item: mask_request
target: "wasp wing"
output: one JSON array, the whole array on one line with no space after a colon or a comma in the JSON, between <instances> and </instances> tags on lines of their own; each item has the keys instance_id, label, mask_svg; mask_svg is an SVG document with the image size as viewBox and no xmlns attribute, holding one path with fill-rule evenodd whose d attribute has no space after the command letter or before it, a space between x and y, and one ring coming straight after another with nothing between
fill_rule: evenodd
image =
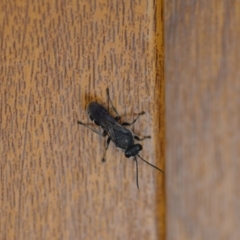
<instances>
[{"instance_id":1,"label":"wasp wing","mask_svg":"<svg viewBox=\"0 0 240 240\"><path fill-rule=\"evenodd\" d=\"M101 121L101 125L104 130L111 139L115 144L116 146L116 140L115 142L116 137L116 133L120 132L127 135L129 134L129 130L125 128L112 117L110 116Z\"/></svg>"}]
</instances>

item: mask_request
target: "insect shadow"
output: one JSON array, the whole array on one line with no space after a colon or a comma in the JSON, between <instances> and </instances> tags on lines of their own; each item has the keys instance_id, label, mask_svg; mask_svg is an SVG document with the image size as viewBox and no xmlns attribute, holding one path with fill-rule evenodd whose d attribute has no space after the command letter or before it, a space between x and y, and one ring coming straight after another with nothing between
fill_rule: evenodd
<instances>
[{"instance_id":1,"label":"insect shadow","mask_svg":"<svg viewBox=\"0 0 240 240\"><path fill-rule=\"evenodd\" d=\"M141 141L147 138L151 138L151 136L143 136L141 139L139 136L135 135L129 130L124 126L130 126L134 124L138 119L142 115L146 113L142 111L136 115L138 116L130 123L126 122L119 123L121 118L114 106L110 97L108 87L106 91L108 98L108 109L109 107L109 101L112 108L116 115L116 117L112 116L106 108L96 102L90 102L87 106L86 110L90 120L94 122L98 126L100 126L103 130L103 132L100 132L84 123L78 120L77 123L86 127L99 135L104 136L102 137L108 136L107 140L107 144L103 156L102 161L105 161L106 152L111 140L115 146L123 150L127 158L133 157L136 164L136 181L137 187L139 190L138 175L138 165L137 156L146 163L164 174L162 170L150 163L143 159L139 154L142 149L142 145L137 143L136 145L133 140Z\"/></svg>"}]
</instances>

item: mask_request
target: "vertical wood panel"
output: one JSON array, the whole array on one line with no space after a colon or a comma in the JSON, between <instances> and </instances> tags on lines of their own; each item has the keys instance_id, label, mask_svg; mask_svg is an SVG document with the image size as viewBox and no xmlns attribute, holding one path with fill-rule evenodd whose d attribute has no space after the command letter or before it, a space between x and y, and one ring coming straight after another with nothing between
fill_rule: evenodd
<instances>
[{"instance_id":1,"label":"vertical wood panel","mask_svg":"<svg viewBox=\"0 0 240 240\"><path fill-rule=\"evenodd\" d=\"M239 173L240 167L240 137L239 133L240 125L240 106L239 95L240 91L239 48L240 30L239 26L240 18L240 6L238 1L181 1L174 0L165 2L165 50L166 104L167 156L166 161L167 175L167 227L168 239L239 239L240 235L239 225L240 219L240 194L239 187L240 177Z\"/></svg>"},{"instance_id":2,"label":"vertical wood panel","mask_svg":"<svg viewBox=\"0 0 240 240\"><path fill-rule=\"evenodd\" d=\"M163 155L164 141L162 132L163 124L163 100L162 45L156 46L161 38L156 39L156 19L162 20L161 12L156 15L156 7L154 1L110 1L106 0L92 1L57 1L13 0L0 2L0 43L1 47L0 62L0 78L1 82L0 95L0 131L1 137L0 186L0 239L107 239L157 239L164 234L162 174L139 160L139 177L140 191L136 187L134 162L125 158L123 153L110 144L106 163L102 163L101 159L105 144L105 140L88 130L77 124L77 120L88 121L85 111L86 104L90 101L96 100L103 104L107 103L106 90L108 86L115 106L125 121L131 121L142 109L146 112L131 129L139 135L152 135L152 138L143 142L142 157L157 166L163 167Z\"/></svg>"}]
</instances>

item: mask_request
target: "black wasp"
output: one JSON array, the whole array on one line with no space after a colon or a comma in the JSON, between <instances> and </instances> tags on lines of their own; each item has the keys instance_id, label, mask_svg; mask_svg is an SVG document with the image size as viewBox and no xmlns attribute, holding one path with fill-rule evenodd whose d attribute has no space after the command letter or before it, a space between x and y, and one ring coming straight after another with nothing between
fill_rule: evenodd
<instances>
[{"instance_id":1,"label":"black wasp","mask_svg":"<svg viewBox=\"0 0 240 240\"><path fill-rule=\"evenodd\" d=\"M145 136L141 138L135 135L129 130L123 126L130 126L134 124L141 115L145 114L145 112L139 113L137 117L130 123L127 122L119 123L120 118L121 118L112 103L111 99L109 95L109 91L107 88L108 104L110 100L113 111L118 115L114 118L105 107L96 102L92 102L87 105L87 113L89 117L95 124L103 129L102 133L90 127L80 121L76 122L90 129L94 132L104 137L107 135L107 143L102 160L105 161L105 157L110 141L112 141L115 145L117 147L123 150L127 158L133 157L136 164L136 180L137 186L139 189L138 178L138 167L137 156L143 161L158 170L164 173L163 171L145 160L138 154L142 149L142 145L134 143L134 139L140 141L144 140L146 138L150 138L150 136Z\"/></svg>"}]
</instances>

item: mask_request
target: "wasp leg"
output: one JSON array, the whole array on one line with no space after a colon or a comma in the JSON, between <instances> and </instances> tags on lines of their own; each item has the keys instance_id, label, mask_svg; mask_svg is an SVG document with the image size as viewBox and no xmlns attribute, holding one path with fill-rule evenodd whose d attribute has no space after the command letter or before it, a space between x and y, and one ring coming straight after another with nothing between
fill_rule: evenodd
<instances>
[{"instance_id":1,"label":"wasp leg","mask_svg":"<svg viewBox=\"0 0 240 240\"><path fill-rule=\"evenodd\" d=\"M138 119L141 115L145 114L145 112L143 111L140 113L139 113L137 117L135 118L137 119L132 120L134 121L130 123L126 122L124 122L120 125L126 126L130 126L134 124Z\"/></svg>"},{"instance_id":2,"label":"wasp leg","mask_svg":"<svg viewBox=\"0 0 240 240\"><path fill-rule=\"evenodd\" d=\"M115 120L118 121L119 121L121 117L120 116L117 111L113 105L112 101L109 94L109 89L107 88L106 90L108 98L108 107L109 105L109 101L110 101L112 109L113 109L117 116L116 118L115 116Z\"/></svg>"},{"instance_id":3,"label":"wasp leg","mask_svg":"<svg viewBox=\"0 0 240 240\"><path fill-rule=\"evenodd\" d=\"M109 136L107 139L107 144L103 155L102 162L105 162L107 160L105 158L106 152L110 143L111 139Z\"/></svg>"},{"instance_id":4,"label":"wasp leg","mask_svg":"<svg viewBox=\"0 0 240 240\"><path fill-rule=\"evenodd\" d=\"M99 135L104 136L106 136L106 132L104 131L103 133L99 132L93 128L92 128L88 126L87 125L87 124L80 122L82 121L77 121L78 124L82 125L91 130Z\"/></svg>"},{"instance_id":5,"label":"wasp leg","mask_svg":"<svg viewBox=\"0 0 240 240\"><path fill-rule=\"evenodd\" d=\"M139 136L134 135L134 139L139 140L137 141L142 141L147 138L151 138L151 136L142 136L142 138L138 137Z\"/></svg>"},{"instance_id":6,"label":"wasp leg","mask_svg":"<svg viewBox=\"0 0 240 240\"><path fill-rule=\"evenodd\" d=\"M122 118L119 116L118 116L114 118L117 122L118 121Z\"/></svg>"}]
</instances>

